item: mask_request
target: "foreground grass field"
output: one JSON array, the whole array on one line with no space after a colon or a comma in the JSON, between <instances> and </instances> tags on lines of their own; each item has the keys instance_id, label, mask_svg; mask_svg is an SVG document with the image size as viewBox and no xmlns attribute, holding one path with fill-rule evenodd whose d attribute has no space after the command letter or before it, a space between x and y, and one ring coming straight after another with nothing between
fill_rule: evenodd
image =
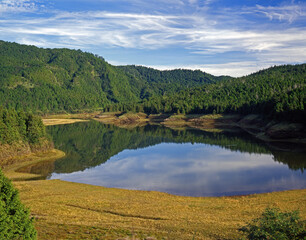
<instances>
[{"instance_id":1,"label":"foreground grass field","mask_svg":"<svg viewBox=\"0 0 306 240\"><path fill-rule=\"evenodd\" d=\"M306 215L306 190L301 190L233 197L203 198L173 196L165 193L116 189L107 188L83 184L74 183L57 180L42 180L38 181L14 182L15 186L19 189L22 202L31 208L31 213L35 218L39 239L160 239L237 239L240 235L237 230L252 219L259 216L267 206L276 206L285 211L299 209L303 220Z\"/></svg>"}]
</instances>

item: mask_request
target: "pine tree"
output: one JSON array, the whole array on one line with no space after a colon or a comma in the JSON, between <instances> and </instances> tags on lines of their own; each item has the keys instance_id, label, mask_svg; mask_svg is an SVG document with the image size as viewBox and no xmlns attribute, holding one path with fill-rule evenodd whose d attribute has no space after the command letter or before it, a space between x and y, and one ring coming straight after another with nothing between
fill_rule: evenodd
<instances>
[{"instance_id":1,"label":"pine tree","mask_svg":"<svg viewBox=\"0 0 306 240\"><path fill-rule=\"evenodd\" d=\"M33 225L33 218L29 217L29 211L24 207L20 201L19 197L18 192L13 186L10 180L6 178L0 170L0 239L18 239L29 240L36 239L37 234L35 229Z\"/></svg>"}]
</instances>

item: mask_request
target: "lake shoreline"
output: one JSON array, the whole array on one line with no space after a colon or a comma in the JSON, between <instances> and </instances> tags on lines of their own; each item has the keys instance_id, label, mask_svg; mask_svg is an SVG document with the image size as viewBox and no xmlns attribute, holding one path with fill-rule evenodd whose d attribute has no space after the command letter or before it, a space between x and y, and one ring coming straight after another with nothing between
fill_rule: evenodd
<instances>
[{"instance_id":1,"label":"lake shoreline","mask_svg":"<svg viewBox=\"0 0 306 240\"><path fill-rule=\"evenodd\" d=\"M46 179L46 175L43 174L31 173L30 174L29 167L34 166L38 164L43 164L47 163L52 164L57 160L65 156L65 152L55 149L49 149L51 150L38 152L22 155L24 156L19 156L14 159L14 162L12 158L10 164L5 166L2 165L3 162L0 161L0 165L4 174L13 181L28 181Z\"/></svg>"},{"instance_id":2,"label":"lake shoreline","mask_svg":"<svg viewBox=\"0 0 306 240\"><path fill-rule=\"evenodd\" d=\"M56 150L45 153L36 153L35 158L27 163L23 161L22 166L13 166L7 175L12 179L15 186L20 192L21 199L27 207L31 207L31 214L36 219L35 223L39 239L97 239L116 239L130 237L130 238L151 239L199 239L236 239L240 236L237 229L259 216L266 207L278 207L282 210L287 211L299 209L301 218L305 220L306 214L305 199L306 189L257 194L223 197L187 197L152 191L128 190L95 186L91 185L58 180L39 180L39 176L25 176L19 170L25 169L36 162L53 162L64 156L63 152ZM181 127L181 124L173 124L172 127ZM36 181L21 181L26 179L31 179ZM25 156L30 160L32 156ZM127 123L126 127L130 127Z\"/></svg>"},{"instance_id":3,"label":"lake shoreline","mask_svg":"<svg viewBox=\"0 0 306 240\"><path fill-rule=\"evenodd\" d=\"M259 115L254 114L244 115L246 116L235 114L191 114L187 115L179 114L152 114L148 115L144 113L134 113L114 112L106 113L94 112L92 113L68 114L47 115L43 117L44 122L51 122L52 125L56 125L59 122L64 122L60 124L66 124L83 121L94 120L107 124L112 124L119 127L126 128L133 128L139 126L143 126L147 124L160 124L170 128L194 128L206 131L210 131L213 129L224 129L239 128L259 139L266 142L286 142L306 144L306 134L305 127L302 123L285 122L266 119Z\"/></svg>"}]
</instances>

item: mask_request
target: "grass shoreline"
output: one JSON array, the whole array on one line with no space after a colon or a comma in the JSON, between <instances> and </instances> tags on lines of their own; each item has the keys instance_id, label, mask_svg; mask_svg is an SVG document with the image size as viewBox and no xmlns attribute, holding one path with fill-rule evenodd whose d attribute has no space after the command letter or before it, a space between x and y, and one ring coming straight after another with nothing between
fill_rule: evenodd
<instances>
[{"instance_id":1,"label":"grass shoreline","mask_svg":"<svg viewBox=\"0 0 306 240\"><path fill-rule=\"evenodd\" d=\"M42 152L27 154L29 155L21 156L17 157L16 161L13 161L13 164L3 167L2 170L5 175L13 181L19 181L34 180L43 179L47 176L45 176L41 174L29 173L29 171L22 170L36 164L43 163L48 163L52 164L53 163L57 160L65 156L65 153L61 151L56 149L53 149L46 152ZM0 162L0 167L1 165L1 160Z\"/></svg>"}]
</instances>

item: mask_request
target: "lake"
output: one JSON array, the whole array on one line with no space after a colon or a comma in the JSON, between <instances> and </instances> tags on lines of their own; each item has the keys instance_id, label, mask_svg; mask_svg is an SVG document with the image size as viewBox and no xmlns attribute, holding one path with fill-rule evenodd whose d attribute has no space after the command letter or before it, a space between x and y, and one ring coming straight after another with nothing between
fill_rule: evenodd
<instances>
[{"instance_id":1,"label":"lake","mask_svg":"<svg viewBox=\"0 0 306 240\"><path fill-rule=\"evenodd\" d=\"M304 147L297 144L280 143L276 144L268 144L254 138L248 134L237 129L207 132L202 130L190 129L174 130L163 126L151 125L129 129L125 129L110 125L105 125L95 121L55 126L50 126L46 129L52 137L56 148L62 150L66 153L66 157L55 162L50 171L47 179L60 179L74 182L118 188L155 191L159 191L177 195L190 196L226 196L296 189L302 189L306 187L306 176L304 172L306 165L306 153Z\"/></svg>"}]
</instances>

